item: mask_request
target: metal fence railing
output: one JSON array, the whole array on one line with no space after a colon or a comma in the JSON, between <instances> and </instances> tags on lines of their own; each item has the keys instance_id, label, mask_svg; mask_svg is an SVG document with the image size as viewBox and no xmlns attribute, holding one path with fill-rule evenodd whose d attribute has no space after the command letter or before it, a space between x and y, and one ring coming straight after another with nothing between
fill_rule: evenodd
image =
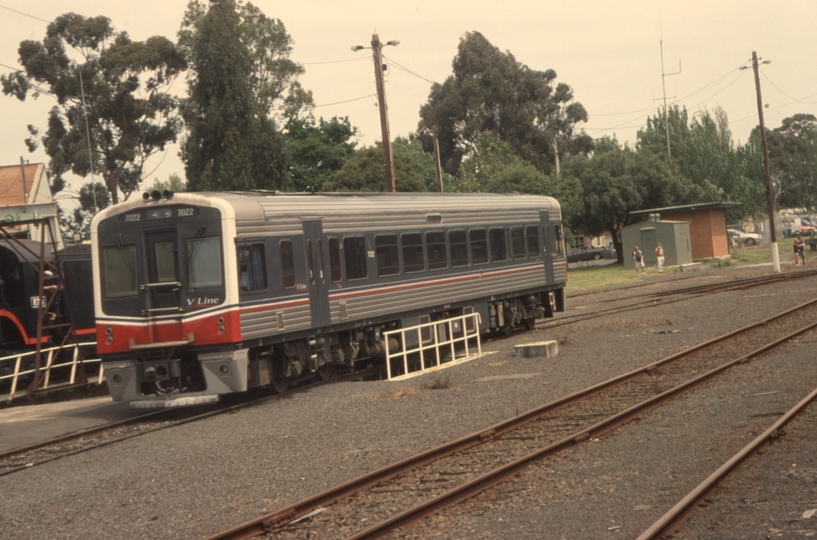
<instances>
[{"instance_id":1,"label":"metal fence railing","mask_svg":"<svg viewBox=\"0 0 817 540\"><path fill-rule=\"evenodd\" d=\"M471 358L471 352L474 348L477 354L481 354L481 344L479 331L480 317L479 313L470 313L443 320L420 324L412 327L383 332L387 344L390 336L399 336L400 350L392 354L387 345L387 375L389 380L401 376L420 373L446 363L463 361Z\"/></svg>"},{"instance_id":2,"label":"metal fence railing","mask_svg":"<svg viewBox=\"0 0 817 540\"><path fill-rule=\"evenodd\" d=\"M47 389L55 381L61 384L74 384L77 379L77 370L80 364L80 348L91 349L95 352L96 342L91 342L41 349L41 358L45 358L45 363L41 366L40 371L42 378L41 390ZM7 399L10 404L18 393L20 382L30 381L36 373L33 364L37 351L30 351L0 358L0 394L5 393L6 385L10 385ZM99 357L83 357L81 361L84 366L99 364L98 382L102 382L104 376L103 367Z\"/></svg>"}]
</instances>

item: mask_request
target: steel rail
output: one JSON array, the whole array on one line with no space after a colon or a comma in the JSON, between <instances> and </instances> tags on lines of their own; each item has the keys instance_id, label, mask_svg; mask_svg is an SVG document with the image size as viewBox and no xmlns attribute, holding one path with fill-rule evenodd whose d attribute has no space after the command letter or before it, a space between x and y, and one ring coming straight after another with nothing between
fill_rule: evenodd
<instances>
[{"instance_id":1,"label":"steel rail","mask_svg":"<svg viewBox=\"0 0 817 540\"><path fill-rule=\"evenodd\" d=\"M532 462L557 453L586 440L597 437L670 400L707 381L735 365L743 363L787 342L798 335L817 327L816 321L748 354L743 355L701 375L640 403L607 419L548 446L474 479L469 482L370 527L352 536L348 540L359 540L380 538L397 528L405 526L418 520L440 512L444 509L471 498L520 472Z\"/></svg>"},{"instance_id":2,"label":"steel rail","mask_svg":"<svg viewBox=\"0 0 817 540\"><path fill-rule=\"evenodd\" d=\"M666 533L702 498L737 466L775 435L782 427L798 414L817 397L817 389L815 389L781 417L765 431L728 460L697 486L639 536L636 540L652 540Z\"/></svg>"},{"instance_id":3,"label":"steel rail","mask_svg":"<svg viewBox=\"0 0 817 540\"><path fill-rule=\"evenodd\" d=\"M251 538L272 531L307 515L316 509L347 497L400 474L475 446L513 430L551 412L615 387L641 376L653 373L658 368L729 339L816 304L816 298L762 320L685 349L658 361L615 377L523 413L512 418L379 469L313 496L211 536L207 540L241 540ZM566 439L573 442L577 436Z\"/></svg>"},{"instance_id":4,"label":"steel rail","mask_svg":"<svg viewBox=\"0 0 817 540\"><path fill-rule=\"evenodd\" d=\"M85 452L165 429L178 426L260 404L265 402L279 399L310 390L322 385L342 382L361 377L371 376L383 372L379 367L364 370L313 383L281 394L271 395L221 408L145 430L125 435L78 449L27 463L23 465L0 471L0 477L24 470L53 461ZM51 445L96 435L110 429L137 422L155 414L177 412L179 409L165 409L136 417L111 423L58 437L23 447L10 450L0 454L0 458L7 458Z\"/></svg>"}]
</instances>

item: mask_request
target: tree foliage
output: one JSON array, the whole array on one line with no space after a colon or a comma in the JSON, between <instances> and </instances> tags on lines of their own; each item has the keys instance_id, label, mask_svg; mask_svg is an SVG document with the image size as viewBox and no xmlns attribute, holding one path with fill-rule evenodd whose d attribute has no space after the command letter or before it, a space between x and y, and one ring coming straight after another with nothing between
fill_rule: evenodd
<instances>
[{"instance_id":1,"label":"tree foliage","mask_svg":"<svg viewBox=\"0 0 817 540\"><path fill-rule=\"evenodd\" d=\"M556 84L556 72L551 69L544 71L534 70L518 62L510 52L502 53L479 32L469 32L461 39L453 65L453 73L442 85L434 83L427 103L421 107L418 133L428 151L432 148L432 138L435 130L438 136L443 169L455 175L463 159L482 133L490 130L511 148L514 154L530 162L544 173L549 173L558 156L574 153L585 154L592 148L592 140L576 128L588 119L587 113L581 104L573 101L573 92L569 85L562 83Z\"/></svg>"},{"instance_id":2,"label":"tree foliage","mask_svg":"<svg viewBox=\"0 0 817 540\"><path fill-rule=\"evenodd\" d=\"M426 185L426 190L430 192L438 192L437 168L433 152L429 152L424 149L421 140L413 133L409 133L408 137L397 137L393 143L393 148L410 156L412 160L414 168L418 171L423 178ZM442 177L444 189L454 181L454 177L446 172L442 171Z\"/></svg>"},{"instance_id":3,"label":"tree foliage","mask_svg":"<svg viewBox=\"0 0 817 540\"><path fill-rule=\"evenodd\" d=\"M326 182L321 191L330 192L386 192L385 170L382 144L378 144L358 150L355 155L347 160L331 181ZM396 188L398 192L421 192L426 191L426 183L419 171L415 168L413 159L410 155L403 152L398 148L393 148L393 154Z\"/></svg>"},{"instance_id":4,"label":"tree foliage","mask_svg":"<svg viewBox=\"0 0 817 540\"><path fill-rule=\"evenodd\" d=\"M31 136L26 142L32 152L41 142L50 159L48 169L54 193L63 190L67 171L86 178L91 172L102 175L113 202L118 202L120 191L126 200L142 179L144 166L148 158L176 140L181 124L177 114L177 100L167 92L186 64L184 57L176 46L164 37L154 36L143 42L133 42L125 32L116 32L109 19L103 16L88 18L68 12L48 25L45 38L40 42L29 40L21 42L18 52L24 70L1 76L4 94L23 100L29 95L38 98L43 94L52 95L57 103L49 113L47 130L40 142L38 128L29 125Z\"/></svg>"},{"instance_id":5,"label":"tree foliage","mask_svg":"<svg viewBox=\"0 0 817 540\"><path fill-rule=\"evenodd\" d=\"M191 190L216 190L280 189L283 185L287 166L283 138L264 106L275 101L274 90L256 73L257 50L249 48L248 22L244 19L235 0L212 0L206 13L202 13L202 5L196 1L189 3L180 38L189 54L188 96L182 109L188 129L188 135L183 142L181 154L184 162L188 185Z\"/></svg>"},{"instance_id":6,"label":"tree foliage","mask_svg":"<svg viewBox=\"0 0 817 540\"><path fill-rule=\"evenodd\" d=\"M317 121L310 115L307 119L290 118L285 127L284 137L290 165L285 186L285 191L320 191L325 183L333 178L347 160L355 154L356 141L355 143L356 128L352 127L347 118L334 117L326 122L322 117Z\"/></svg>"}]
</instances>

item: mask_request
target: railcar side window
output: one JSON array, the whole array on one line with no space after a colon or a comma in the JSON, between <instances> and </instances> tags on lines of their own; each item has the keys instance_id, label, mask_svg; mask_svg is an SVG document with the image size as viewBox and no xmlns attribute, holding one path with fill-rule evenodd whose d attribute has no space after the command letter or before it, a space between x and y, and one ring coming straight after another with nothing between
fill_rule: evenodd
<instances>
[{"instance_id":1,"label":"railcar side window","mask_svg":"<svg viewBox=\"0 0 817 540\"><path fill-rule=\"evenodd\" d=\"M331 273L331 278L332 282L340 282L342 278L340 244L338 238L329 238L328 244L329 248L329 252Z\"/></svg>"},{"instance_id":2,"label":"railcar side window","mask_svg":"<svg viewBox=\"0 0 817 540\"><path fill-rule=\"evenodd\" d=\"M106 298L119 298L137 295L136 256L136 245L127 245L107 248L102 249L101 260L102 266L101 270L102 276L103 293Z\"/></svg>"},{"instance_id":3,"label":"railcar side window","mask_svg":"<svg viewBox=\"0 0 817 540\"><path fill-rule=\"evenodd\" d=\"M186 241L188 266L188 285L191 290L208 287L218 287L222 285L221 246L219 237L192 238Z\"/></svg>"},{"instance_id":4,"label":"railcar side window","mask_svg":"<svg viewBox=\"0 0 817 540\"><path fill-rule=\"evenodd\" d=\"M375 239L376 260L377 266L378 276L396 275L400 272L398 253L397 239L397 235L377 235Z\"/></svg>"},{"instance_id":5,"label":"railcar side window","mask_svg":"<svg viewBox=\"0 0 817 540\"><path fill-rule=\"evenodd\" d=\"M346 237L343 239L346 273L347 279L351 280L366 278L368 274L367 269L367 255L364 237Z\"/></svg>"},{"instance_id":6,"label":"railcar side window","mask_svg":"<svg viewBox=\"0 0 817 540\"><path fill-rule=\"evenodd\" d=\"M448 262L447 252L445 242L445 233L441 231L437 232L426 232L426 251L429 265L429 269L433 270L447 268Z\"/></svg>"},{"instance_id":7,"label":"railcar side window","mask_svg":"<svg viewBox=\"0 0 817 540\"><path fill-rule=\"evenodd\" d=\"M287 289L295 287L295 274L292 244L290 240L280 241L279 245L282 276L282 284L285 289Z\"/></svg>"},{"instance_id":8,"label":"railcar side window","mask_svg":"<svg viewBox=\"0 0 817 540\"><path fill-rule=\"evenodd\" d=\"M506 237L504 228L491 228L489 231L490 236L491 260L495 262L504 261L507 259L507 250Z\"/></svg>"},{"instance_id":9,"label":"railcar side window","mask_svg":"<svg viewBox=\"0 0 817 540\"><path fill-rule=\"evenodd\" d=\"M525 239L523 227L512 227L510 231L511 235L511 255L514 260L526 258Z\"/></svg>"},{"instance_id":10,"label":"railcar side window","mask_svg":"<svg viewBox=\"0 0 817 540\"><path fill-rule=\"evenodd\" d=\"M422 242L422 235L419 233L408 233L401 236L402 244L403 264L405 273L420 272L425 269L425 265Z\"/></svg>"},{"instance_id":11,"label":"railcar side window","mask_svg":"<svg viewBox=\"0 0 817 540\"><path fill-rule=\"evenodd\" d=\"M488 262L488 254L487 237L485 229L473 229L469 231L469 237L471 249L471 255L473 264L483 264Z\"/></svg>"},{"instance_id":12,"label":"railcar side window","mask_svg":"<svg viewBox=\"0 0 817 540\"><path fill-rule=\"evenodd\" d=\"M540 243L539 230L538 226L527 226L526 229L527 251L528 257L532 257L535 258L540 256Z\"/></svg>"},{"instance_id":13,"label":"railcar side window","mask_svg":"<svg viewBox=\"0 0 817 540\"><path fill-rule=\"evenodd\" d=\"M250 245L243 245L238 247L239 282L241 291L257 291L267 289L267 278L265 254L265 248L263 244L252 244Z\"/></svg>"},{"instance_id":14,"label":"railcar side window","mask_svg":"<svg viewBox=\"0 0 817 540\"><path fill-rule=\"evenodd\" d=\"M466 234L464 230L455 230L449 232L449 242L451 258L451 266L454 267L466 266L469 264L467 248Z\"/></svg>"}]
</instances>

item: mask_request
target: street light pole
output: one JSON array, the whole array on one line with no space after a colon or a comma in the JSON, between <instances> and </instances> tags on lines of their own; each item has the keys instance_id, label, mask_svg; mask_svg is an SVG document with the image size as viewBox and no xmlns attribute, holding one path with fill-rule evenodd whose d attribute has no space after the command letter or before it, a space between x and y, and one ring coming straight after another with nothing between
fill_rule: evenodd
<instances>
[{"instance_id":1,"label":"street light pole","mask_svg":"<svg viewBox=\"0 0 817 540\"><path fill-rule=\"evenodd\" d=\"M775 274L780 272L780 264L775 223L775 211L774 196L771 184L767 142L763 111L763 107L759 77L758 58L755 51L752 52L752 60L756 90L760 132L762 147L765 181L766 186L768 207L770 226L770 237L772 249L773 267ZM769 63L769 60L762 63Z\"/></svg>"}]
</instances>

